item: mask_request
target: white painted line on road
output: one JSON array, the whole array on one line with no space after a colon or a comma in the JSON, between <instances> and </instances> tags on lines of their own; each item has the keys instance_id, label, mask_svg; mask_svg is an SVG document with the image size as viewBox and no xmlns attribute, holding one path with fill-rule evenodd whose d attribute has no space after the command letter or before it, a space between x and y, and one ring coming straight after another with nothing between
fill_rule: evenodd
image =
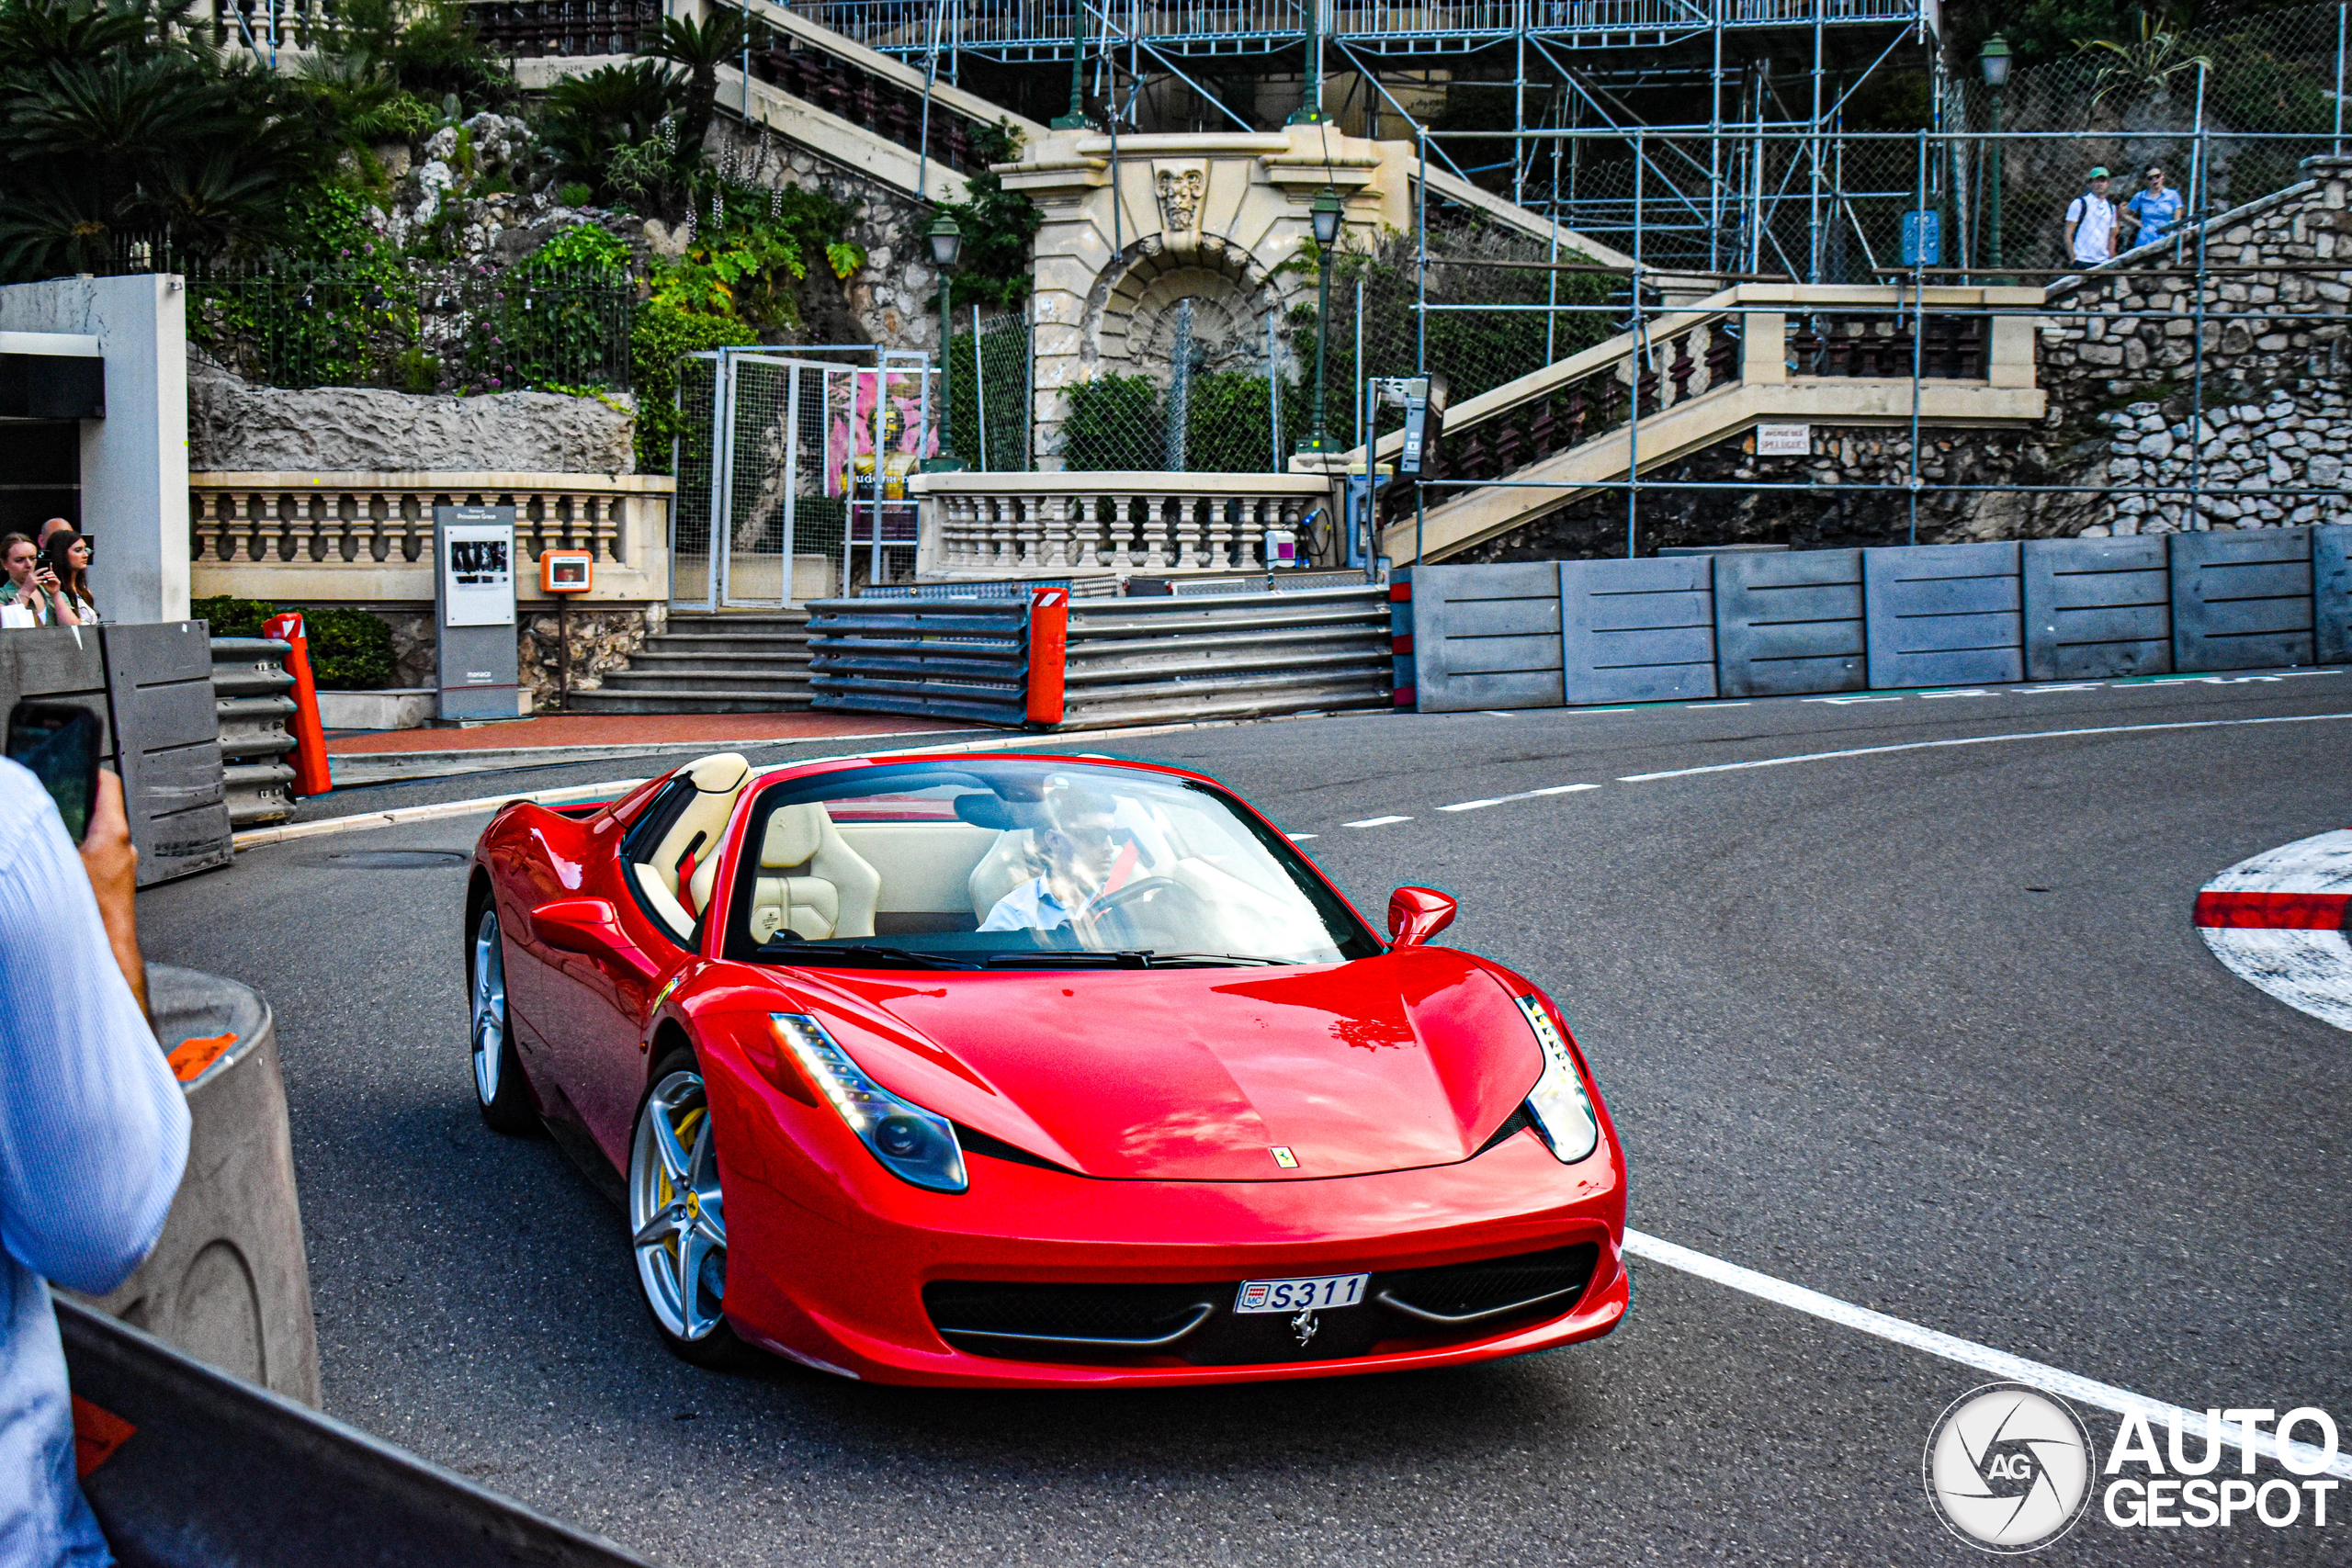
<instances>
[{"instance_id":1,"label":"white painted line on road","mask_svg":"<svg viewBox=\"0 0 2352 1568\"><path fill-rule=\"evenodd\" d=\"M1923 692L1917 694L1923 699L1930 699L1962 697L1985 697L1998 695L1996 692L1982 689L1952 690Z\"/></svg>"},{"instance_id":2,"label":"white painted line on road","mask_svg":"<svg viewBox=\"0 0 2352 1568\"><path fill-rule=\"evenodd\" d=\"M2352 712L2301 716L2278 716L2254 718L2172 722L2018 733L1900 743L1620 776L1619 782L1643 782L1736 771L1752 770L1818 761L1945 748L1953 748L2038 739L2260 725L2352 720Z\"/></svg>"},{"instance_id":3,"label":"white painted line on road","mask_svg":"<svg viewBox=\"0 0 2352 1568\"><path fill-rule=\"evenodd\" d=\"M1286 838L1295 842L1309 840L1317 838L1320 835L1313 833L1286 833Z\"/></svg>"},{"instance_id":4,"label":"white painted line on road","mask_svg":"<svg viewBox=\"0 0 2352 1568\"><path fill-rule=\"evenodd\" d=\"M2192 917L2206 945L2234 974L2283 1002L2346 1031L2352 1031L2352 942L2346 930L2347 910L2352 908L2352 829L2325 831L2255 855L2228 868L2200 889Z\"/></svg>"},{"instance_id":5,"label":"white painted line on road","mask_svg":"<svg viewBox=\"0 0 2352 1568\"><path fill-rule=\"evenodd\" d=\"M1353 829L1365 829L1413 820L1413 817L1401 815L1389 815L1343 823L1343 827Z\"/></svg>"},{"instance_id":6,"label":"white painted line on road","mask_svg":"<svg viewBox=\"0 0 2352 1568\"><path fill-rule=\"evenodd\" d=\"M1838 705L1848 705L1857 704L1899 702L1905 699L1897 695L1878 696L1872 695L1848 695L1802 698L1801 702Z\"/></svg>"},{"instance_id":7,"label":"white painted line on road","mask_svg":"<svg viewBox=\"0 0 2352 1568\"><path fill-rule=\"evenodd\" d=\"M1447 812L1457 812L1491 807L1510 802L1597 789L1602 787L1596 784L1582 783L1548 787L1442 806L1438 810Z\"/></svg>"},{"instance_id":8,"label":"white painted line on road","mask_svg":"<svg viewBox=\"0 0 2352 1568\"><path fill-rule=\"evenodd\" d=\"M1624 1250L1631 1255L1681 1270L1800 1312L1985 1372L2121 1415L2139 1414L2156 1428L2179 1419L2184 1432L2204 1431L2203 1410L2188 1410L1820 1293L1628 1228L1624 1234ZM2309 1445L2291 1443L2297 1462L2318 1472L2324 1451ZM2352 1454L2340 1454L2324 1466L2326 1474L2352 1480ZM2249 1448L2244 1428L2230 1422L2223 1427L2222 1440L2232 1447ZM2270 1434L2256 1434L2253 1451L2276 1456Z\"/></svg>"},{"instance_id":9,"label":"white painted line on road","mask_svg":"<svg viewBox=\"0 0 2352 1568\"><path fill-rule=\"evenodd\" d=\"M2088 691L2104 689L2105 682L2054 682L2024 686L2011 689L2018 694L2028 694L2050 692Z\"/></svg>"}]
</instances>

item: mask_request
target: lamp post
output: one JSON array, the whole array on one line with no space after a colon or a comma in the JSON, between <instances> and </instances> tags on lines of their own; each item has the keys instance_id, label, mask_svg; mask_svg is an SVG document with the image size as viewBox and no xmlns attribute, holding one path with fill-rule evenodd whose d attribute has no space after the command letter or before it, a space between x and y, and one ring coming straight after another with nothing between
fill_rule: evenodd
<instances>
[{"instance_id":1,"label":"lamp post","mask_svg":"<svg viewBox=\"0 0 2352 1568\"><path fill-rule=\"evenodd\" d=\"M953 216L943 210L926 232L939 280L940 347L938 411L939 455L923 462L923 470L934 472L961 470L965 466L953 450L949 385L951 371L949 346L951 340L950 273L957 260L962 241L960 226Z\"/></svg>"},{"instance_id":2,"label":"lamp post","mask_svg":"<svg viewBox=\"0 0 2352 1568\"><path fill-rule=\"evenodd\" d=\"M1319 251L1318 305L1317 318L1317 352L1312 434L1296 447L1298 452L1321 454L1334 450L1327 432L1325 403L1329 328L1329 309L1335 248L1344 207L1335 189L1327 186L1314 200L1309 209L1312 228Z\"/></svg>"},{"instance_id":3,"label":"lamp post","mask_svg":"<svg viewBox=\"0 0 2352 1568\"><path fill-rule=\"evenodd\" d=\"M1301 106L1287 118L1287 125L1315 125L1328 123L1321 107L1322 85L1322 37L1320 29L1321 0L1306 0L1308 20L1306 51L1306 79Z\"/></svg>"},{"instance_id":4,"label":"lamp post","mask_svg":"<svg viewBox=\"0 0 2352 1568\"><path fill-rule=\"evenodd\" d=\"M1086 38L1086 0L1073 0L1075 17L1073 43L1073 62L1069 107L1066 114L1050 121L1049 129L1059 130L1089 130L1096 129L1085 111L1083 101L1083 85Z\"/></svg>"},{"instance_id":5,"label":"lamp post","mask_svg":"<svg viewBox=\"0 0 2352 1568\"><path fill-rule=\"evenodd\" d=\"M2011 51L1997 33L1984 41L1978 57L1980 71L1990 94L1990 139L1987 162L1988 206L1987 261L1996 274L2002 264L2001 210L2003 147L2000 140L2003 95L2009 71Z\"/></svg>"}]
</instances>

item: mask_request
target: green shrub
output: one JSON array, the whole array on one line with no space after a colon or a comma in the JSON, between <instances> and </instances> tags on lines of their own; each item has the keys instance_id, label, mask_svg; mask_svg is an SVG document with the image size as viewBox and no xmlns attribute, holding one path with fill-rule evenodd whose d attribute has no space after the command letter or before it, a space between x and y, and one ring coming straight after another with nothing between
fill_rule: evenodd
<instances>
[{"instance_id":1,"label":"green shrub","mask_svg":"<svg viewBox=\"0 0 2352 1568\"><path fill-rule=\"evenodd\" d=\"M380 617L365 611L333 608L301 610L314 685L322 690L372 690L390 686L395 678L396 660L390 628ZM212 637L261 637L263 623L276 615L301 608L222 595L193 602L190 615L208 621Z\"/></svg>"},{"instance_id":2,"label":"green shrub","mask_svg":"<svg viewBox=\"0 0 2352 1568\"><path fill-rule=\"evenodd\" d=\"M1064 427L1067 467L1073 470L1159 470L1164 465L1164 412L1160 389L1147 376L1105 376L1072 388L1069 416Z\"/></svg>"}]
</instances>

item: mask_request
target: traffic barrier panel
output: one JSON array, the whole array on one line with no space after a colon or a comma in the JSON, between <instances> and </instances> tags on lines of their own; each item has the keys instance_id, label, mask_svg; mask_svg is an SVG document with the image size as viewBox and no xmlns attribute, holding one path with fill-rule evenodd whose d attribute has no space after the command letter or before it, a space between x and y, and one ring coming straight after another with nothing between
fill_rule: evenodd
<instances>
[{"instance_id":1,"label":"traffic barrier panel","mask_svg":"<svg viewBox=\"0 0 2352 1568\"><path fill-rule=\"evenodd\" d=\"M1399 570L1389 584L1393 705L1403 710L1418 706L1414 661L1415 630L1412 566Z\"/></svg>"},{"instance_id":2,"label":"traffic barrier panel","mask_svg":"<svg viewBox=\"0 0 2352 1568\"><path fill-rule=\"evenodd\" d=\"M1999 543L1866 548L1863 562L1869 685L1874 689L2014 682L2024 679L2018 544Z\"/></svg>"},{"instance_id":3,"label":"traffic barrier panel","mask_svg":"<svg viewBox=\"0 0 2352 1568\"><path fill-rule=\"evenodd\" d=\"M1057 726L1064 718L1066 665L1070 594L1067 587L1056 585L1034 588L1030 596L1024 713L1029 725Z\"/></svg>"},{"instance_id":4,"label":"traffic barrier panel","mask_svg":"<svg viewBox=\"0 0 2352 1568\"><path fill-rule=\"evenodd\" d=\"M1018 728L1026 721L1027 592L1019 598L869 598L819 601L809 606L812 705L820 709L895 713L976 720Z\"/></svg>"},{"instance_id":5,"label":"traffic barrier panel","mask_svg":"<svg viewBox=\"0 0 2352 1568\"><path fill-rule=\"evenodd\" d=\"M2293 528L2177 534L2169 536L2173 666L2178 672L2207 671L2312 664L2316 657L2312 529Z\"/></svg>"},{"instance_id":6,"label":"traffic barrier panel","mask_svg":"<svg viewBox=\"0 0 2352 1568\"><path fill-rule=\"evenodd\" d=\"M1290 592L1081 600L1070 605L1062 728L1088 728L1178 719L1253 717L1391 705L1392 654L1388 590L1359 581L1355 586Z\"/></svg>"},{"instance_id":7,"label":"traffic barrier panel","mask_svg":"<svg viewBox=\"0 0 2352 1568\"><path fill-rule=\"evenodd\" d=\"M271 1010L256 991L235 981L195 971L151 964L147 973L157 1036L184 1088L192 1123L186 1172L157 1243L139 1268L116 1291L88 1305L148 1331L212 1366L310 1404L319 1401L318 1350L285 1100Z\"/></svg>"},{"instance_id":8,"label":"traffic barrier panel","mask_svg":"<svg viewBox=\"0 0 2352 1568\"><path fill-rule=\"evenodd\" d=\"M294 682L290 692L296 709L288 727L298 744L291 759L295 773L295 793L305 797L327 794L333 789L331 769L320 717L315 686L307 656L307 636L302 615L291 611L263 622L264 637L285 641L289 647L283 665Z\"/></svg>"},{"instance_id":9,"label":"traffic barrier panel","mask_svg":"<svg viewBox=\"0 0 2352 1568\"><path fill-rule=\"evenodd\" d=\"M2352 662L2352 525L2329 525L2312 530L2315 660L2323 664Z\"/></svg>"},{"instance_id":10,"label":"traffic barrier panel","mask_svg":"<svg viewBox=\"0 0 2352 1568\"><path fill-rule=\"evenodd\" d=\"M1718 693L1726 698L1841 692L1864 688L1867 677L1860 550L1835 549L1795 553L1735 552L1714 556L1713 575Z\"/></svg>"},{"instance_id":11,"label":"traffic barrier panel","mask_svg":"<svg viewBox=\"0 0 2352 1568\"><path fill-rule=\"evenodd\" d=\"M109 704L119 740L117 760L132 840L139 852L137 881L141 887L229 863L232 854L232 824L225 798L211 659L203 622L107 625L101 626Z\"/></svg>"},{"instance_id":12,"label":"traffic barrier panel","mask_svg":"<svg viewBox=\"0 0 2352 1568\"><path fill-rule=\"evenodd\" d=\"M67 1299L55 1308L75 1406L77 1460L84 1491L116 1557L127 1568L305 1568L324 1563L367 1568L428 1563L443 1568L645 1568L644 1561L612 1544L541 1516L382 1440L207 1365L145 1333Z\"/></svg>"},{"instance_id":13,"label":"traffic barrier panel","mask_svg":"<svg viewBox=\"0 0 2352 1568\"><path fill-rule=\"evenodd\" d=\"M224 797L232 825L239 829L288 820L293 815L295 770L287 760L298 744L289 728L297 711L292 694L294 680L282 665L290 645L277 639L212 637L209 642L219 738L223 762Z\"/></svg>"},{"instance_id":14,"label":"traffic barrier panel","mask_svg":"<svg viewBox=\"0 0 2352 1568\"><path fill-rule=\"evenodd\" d=\"M1568 705L1713 698L1716 691L1713 561L1705 557L1559 562L1564 698Z\"/></svg>"},{"instance_id":15,"label":"traffic barrier panel","mask_svg":"<svg viewBox=\"0 0 2352 1568\"><path fill-rule=\"evenodd\" d=\"M2023 542L2020 554L2026 679L2080 680L2169 672L2172 667L2168 573L2165 540L2158 536L2032 540Z\"/></svg>"},{"instance_id":16,"label":"traffic barrier panel","mask_svg":"<svg viewBox=\"0 0 2352 1568\"><path fill-rule=\"evenodd\" d=\"M1419 712L1447 712L1553 706L1563 705L1560 563L1549 562L1415 568L1411 579L1413 688Z\"/></svg>"}]
</instances>

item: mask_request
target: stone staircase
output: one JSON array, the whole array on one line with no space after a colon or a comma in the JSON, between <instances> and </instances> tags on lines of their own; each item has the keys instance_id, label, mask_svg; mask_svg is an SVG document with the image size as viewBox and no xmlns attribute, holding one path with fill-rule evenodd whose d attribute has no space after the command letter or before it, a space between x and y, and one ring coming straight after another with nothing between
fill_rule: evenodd
<instances>
[{"instance_id":1,"label":"stone staircase","mask_svg":"<svg viewBox=\"0 0 2352 1568\"><path fill-rule=\"evenodd\" d=\"M571 694L572 712L610 714L765 713L810 706L808 612L794 609L764 612L673 613L663 632L649 637L644 649L632 656L627 670L606 673L599 689Z\"/></svg>"}]
</instances>

